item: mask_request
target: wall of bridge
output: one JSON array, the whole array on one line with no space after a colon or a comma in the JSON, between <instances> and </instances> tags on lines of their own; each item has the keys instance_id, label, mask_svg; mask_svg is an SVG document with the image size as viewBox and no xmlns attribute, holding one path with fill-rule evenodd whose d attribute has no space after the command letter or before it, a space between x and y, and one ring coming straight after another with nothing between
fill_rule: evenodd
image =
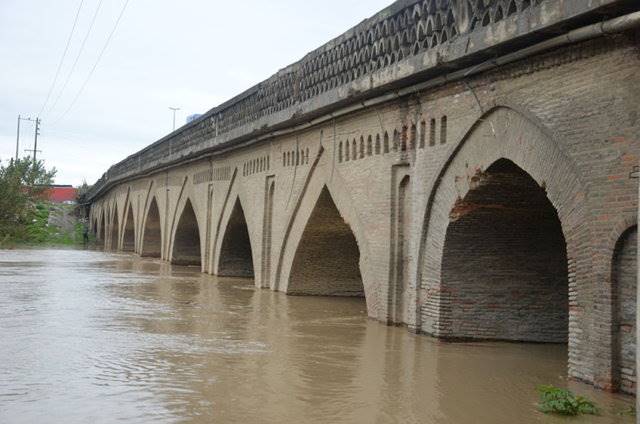
<instances>
[{"instance_id":1,"label":"wall of bridge","mask_svg":"<svg viewBox=\"0 0 640 424\"><path fill-rule=\"evenodd\" d=\"M629 352L635 351L634 326L627 313L636 309L626 294L635 291L630 253L636 250L637 194L636 166L640 152L640 87L638 39L632 34L602 38L546 53L470 78L362 110L334 120L219 155L206 157L119 184L94 201L90 214L92 227L107 249L117 250L132 244L125 237L129 207L133 221L134 251L172 261L178 256L180 220L186 205L193 210L198 237L191 237L199 249L201 271L216 274L229 269L252 270L256 286L296 294L360 294L356 280L360 278L369 316L384 322L405 324L412 330L448 339L502 339L568 343L569 375L605 387L635 392L635 370ZM519 186L495 178L491 167L499 162L518 172L532 196L521 196L517 205L509 203ZM228 268L229 251L250 253L250 261ZM146 224L152 220L161 231L148 242L158 248L144 246ZM147 217L154 201L160 216L154 221ZM547 262L558 269L551 281L545 271ZM335 284L329 288L322 280L329 274ZM244 221L250 250L244 249ZM543 328L538 324L550 321L554 324Z\"/></svg>"}]
</instances>

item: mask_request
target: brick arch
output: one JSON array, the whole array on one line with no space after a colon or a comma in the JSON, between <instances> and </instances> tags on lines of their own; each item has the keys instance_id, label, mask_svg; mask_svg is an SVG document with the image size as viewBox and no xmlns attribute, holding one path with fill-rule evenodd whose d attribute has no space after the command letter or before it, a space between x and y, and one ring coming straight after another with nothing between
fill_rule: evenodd
<instances>
[{"instance_id":1,"label":"brick arch","mask_svg":"<svg viewBox=\"0 0 640 424\"><path fill-rule=\"evenodd\" d=\"M130 252L134 252L136 248L136 237L138 233L136 217L131 199L131 187L129 187L125 198L122 219L120 241L123 251Z\"/></svg>"},{"instance_id":2,"label":"brick arch","mask_svg":"<svg viewBox=\"0 0 640 424\"><path fill-rule=\"evenodd\" d=\"M528 174L546 193L548 199L557 212L567 248L570 307L569 319L570 373L581 365L574 361L587 361L586 354L582 350L589 325L583 317L583 309L589 301L592 287L588 217L584 199L585 189L572 162L566 157L548 132L521 113L506 107L496 107L486 113L477 121L454 149L441 170L433 188L425 210L419 250L416 277L418 284L416 325L421 331L440 337L441 315L440 311L442 264L447 229L450 222L450 214L459 199L464 199L489 167L500 159L507 159ZM581 336L575 325L585 332ZM573 375L577 377L588 379L586 375Z\"/></svg>"},{"instance_id":3,"label":"brick arch","mask_svg":"<svg viewBox=\"0 0 640 424\"><path fill-rule=\"evenodd\" d=\"M118 243L120 232L120 228L119 209L116 201L114 201L114 205L110 215L111 215L111 223L109 235L109 246L110 250L118 250Z\"/></svg>"},{"instance_id":4,"label":"brick arch","mask_svg":"<svg viewBox=\"0 0 640 424\"><path fill-rule=\"evenodd\" d=\"M324 148L320 148L314 160L300 195L297 200L288 219L285 227L283 243L279 252L276 273L276 279L273 289L285 292L289 292L289 281L296 256L306 228L322 195L329 195L339 214L352 233L359 251L359 269L362 280L369 316L375 316L374 312L377 307L377 293L372 283L373 279L369 272L368 262L370 257L368 243L364 233L362 224L348 189L348 182L341 177L339 173L332 173L329 163L331 158L324 154Z\"/></svg>"},{"instance_id":5,"label":"brick arch","mask_svg":"<svg viewBox=\"0 0 640 424\"><path fill-rule=\"evenodd\" d=\"M222 200L221 211L215 227L214 236L211 241L211 247L209 259L211 263L210 272L215 275L219 275L221 254L229 226L229 222L233 217L235 208L239 206L242 210L248 234L248 239L251 255L253 276L261 274L261 265L259 253L257 249L260 244L259 236L262 235L253 227L258 225L254 220L255 214L252 208L261 207L255 200L247 197L237 177L239 173L237 167L232 177L228 188Z\"/></svg>"},{"instance_id":6,"label":"brick arch","mask_svg":"<svg viewBox=\"0 0 640 424\"><path fill-rule=\"evenodd\" d=\"M190 197L186 196L179 200L176 210L175 221L172 230L168 257L170 262L181 265L202 265L203 261L202 248L203 235L201 230L202 226L198 219L197 207ZM176 255L176 248L183 249L180 255Z\"/></svg>"},{"instance_id":7,"label":"brick arch","mask_svg":"<svg viewBox=\"0 0 640 424\"><path fill-rule=\"evenodd\" d=\"M102 241L103 248L106 247L106 217L105 219L106 213L103 206L101 206L99 211L98 226L98 240Z\"/></svg>"},{"instance_id":8,"label":"brick arch","mask_svg":"<svg viewBox=\"0 0 640 424\"><path fill-rule=\"evenodd\" d=\"M140 256L161 257L164 235L160 210L156 196L152 195L148 204L145 208L142 221L140 225Z\"/></svg>"},{"instance_id":9,"label":"brick arch","mask_svg":"<svg viewBox=\"0 0 640 424\"><path fill-rule=\"evenodd\" d=\"M238 194L234 201L229 204L230 208L223 233L220 238L220 245L217 256L217 266L216 275L253 278L255 275L254 261L255 263L254 250L247 219L247 211L244 207Z\"/></svg>"},{"instance_id":10,"label":"brick arch","mask_svg":"<svg viewBox=\"0 0 640 424\"><path fill-rule=\"evenodd\" d=\"M202 266L204 262L203 254L204 250L204 237L203 230L204 226L201 222L200 205L197 201L197 197L192 194L192 184L189 184L189 177L185 176L182 180L175 203L175 207L166 209L172 209L172 212L163 218L163 212L161 208L160 212L160 222L166 222L167 226L165 235L166 243L163 243L164 254L163 259L174 262L173 257L174 250L178 228L186 206L189 205L195 215L194 219L197 232L199 246L200 258L199 264ZM196 260L188 260L186 261L180 261L182 264L195 265ZM148 196L152 196L150 190ZM158 201L158 196L155 200Z\"/></svg>"},{"instance_id":11,"label":"brick arch","mask_svg":"<svg viewBox=\"0 0 640 424\"><path fill-rule=\"evenodd\" d=\"M611 303L612 359L612 389L630 394L636 394L636 342L637 280L637 223L630 219L622 219L616 227L616 231L622 228L610 251L611 257L610 263Z\"/></svg>"}]
</instances>

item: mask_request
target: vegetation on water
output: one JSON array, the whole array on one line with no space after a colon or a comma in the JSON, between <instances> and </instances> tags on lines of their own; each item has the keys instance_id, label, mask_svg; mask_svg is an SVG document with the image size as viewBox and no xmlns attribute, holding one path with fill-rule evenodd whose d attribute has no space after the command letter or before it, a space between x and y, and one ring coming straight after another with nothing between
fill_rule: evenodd
<instances>
[{"instance_id":1,"label":"vegetation on water","mask_svg":"<svg viewBox=\"0 0 640 424\"><path fill-rule=\"evenodd\" d=\"M21 244L71 244L83 241L83 226L73 220L67 220L68 224L65 228L50 224L50 216L55 215L64 221L64 218L72 216L74 206L66 205L55 205L47 201L48 186L52 184L56 172L56 168L46 169L43 161L33 161L30 157L6 162L0 164L0 247L6 247Z\"/></svg>"},{"instance_id":2,"label":"vegetation on water","mask_svg":"<svg viewBox=\"0 0 640 424\"><path fill-rule=\"evenodd\" d=\"M566 389L558 388L551 385L542 385L537 387L540 397L540 402L537 407L541 412L572 416L584 414L598 415L599 411L595 403L581 396L577 395Z\"/></svg>"}]
</instances>

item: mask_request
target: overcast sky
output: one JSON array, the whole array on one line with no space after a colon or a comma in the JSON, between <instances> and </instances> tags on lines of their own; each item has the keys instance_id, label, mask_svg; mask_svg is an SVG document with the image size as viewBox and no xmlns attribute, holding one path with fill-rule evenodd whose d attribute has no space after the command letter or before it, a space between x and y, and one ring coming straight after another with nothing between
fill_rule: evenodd
<instances>
[{"instance_id":1,"label":"overcast sky","mask_svg":"<svg viewBox=\"0 0 640 424\"><path fill-rule=\"evenodd\" d=\"M204 112L266 78L389 4L391 0L260 0L226 1L204 0L129 0L115 33L85 88L81 90L127 0L83 0L77 23L56 82L45 105L79 7L81 0L0 0L0 160L4 161L15 155L17 114L34 118L40 113L42 124L38 147L48 167L55 166L58 170L56 183L79 185L84 179L91 184L111 165L170 132L172 128L172 114L168 106L180 107L175 126L182 125L188 115ZM33 123L22 122L20 154L33 146Z\"/></svg>"}]
</instances>

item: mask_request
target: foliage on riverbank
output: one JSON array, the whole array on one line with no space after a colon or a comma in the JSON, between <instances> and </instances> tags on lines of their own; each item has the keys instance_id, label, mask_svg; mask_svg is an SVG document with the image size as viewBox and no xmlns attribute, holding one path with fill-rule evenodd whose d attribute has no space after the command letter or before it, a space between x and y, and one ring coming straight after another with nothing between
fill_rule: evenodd
<instances>
[{"instance_id":1,"label":"foliage on riverbank","mask_svg":"<svg viewBox=\"0 0 640 424\"><path fill-rule=\"evenodd\" d=\"M82 225L71 221L71 227L63 228L50 224L49 219L52 213L71 214L71 206L65 205L54 205L46 201L48 186L52 183L56 173L55 168L47 170L42 160L35 162L29 158L15 160L11 159L8 163L0 164L0 247L9 247L17 245L58 244L70 244L82 242Z\"/></svg>"},{"instance_id":2,"label":"foliage on riverbank","mask_svg":"<svg viewBox=\"0 0 640 424\"><path fill-rule=\"evenodd\" d=\"M577 396L569 390L560 388L550 385L542 385L537 388L540 396L540 403L537 405L540 411L546 413L554 413L562 415L574 416L584 414L598 415L599 411L595 403L581 396Z\"/></svg>"}]
</instances>

